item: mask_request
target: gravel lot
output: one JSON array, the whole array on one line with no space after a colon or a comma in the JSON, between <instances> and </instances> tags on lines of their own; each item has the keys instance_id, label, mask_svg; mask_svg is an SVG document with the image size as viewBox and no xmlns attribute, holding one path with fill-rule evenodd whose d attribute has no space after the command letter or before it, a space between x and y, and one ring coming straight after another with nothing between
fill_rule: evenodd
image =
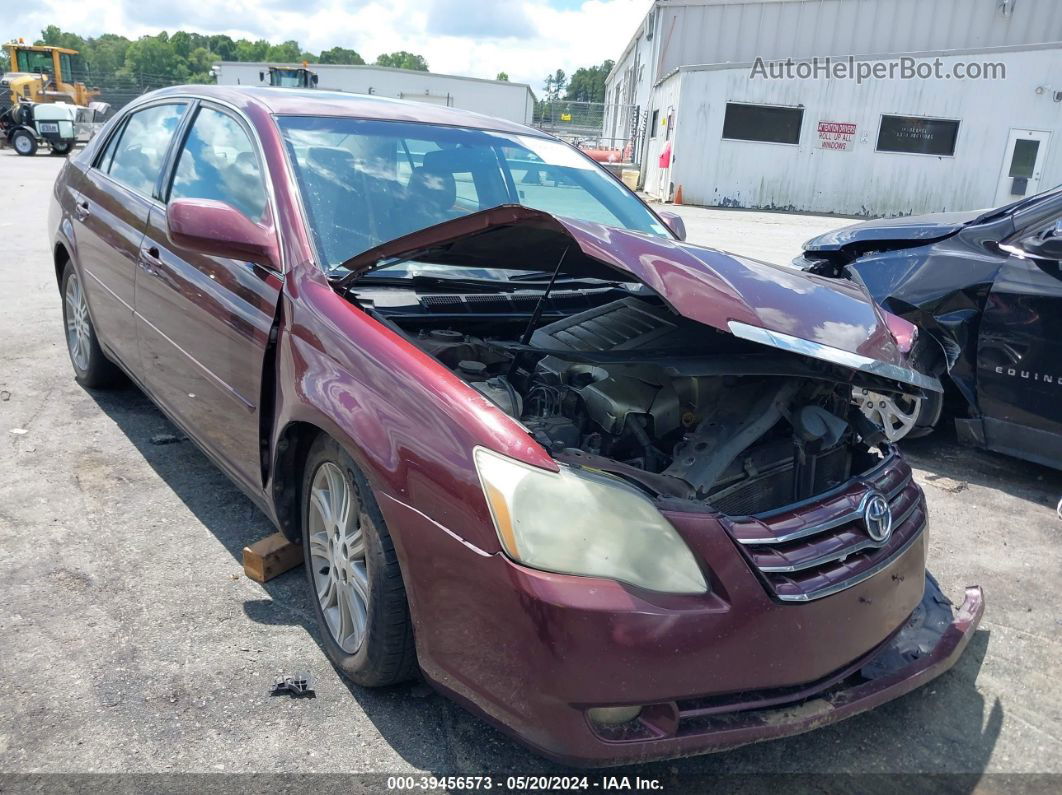
<instances>
[{"instance_id":1,"label":"gravel lot","mask_svg":"<svg viewBox=\"0 0 1062 795\"><path fill-rule=\"evenodd\" d=\"M6 199L0 221L4 252L0 277L0 541L0 771L10 773L168 771L516 773L561 772L419 683L374 692L344 683L320 650L301 568L262 586L242 576L242 547L272 531L265 518L187 441L155 443L176 429L134 388L89 394L74 383L61 330L61 309L47 244L46 211L50 189L62 160L44 155L26 159L0 150L0 179ZM966 584L981 583L989 604L980 630L957 668L919 691L871 713L811 734L712 756L643 766L635 772L675 782L687 774L853 772L1062 772L1062 522L1054 511L1062 491L1062 473L958 446L946 432L907 447L932 510L931 565L947 593L957 598ZM682 208L692 239L774 261L789 261L805 238L847 222L827 217ZM270 699L267 692L275 674L309 669L319 680L316 700Z\"/></svg>"}]
</instances>

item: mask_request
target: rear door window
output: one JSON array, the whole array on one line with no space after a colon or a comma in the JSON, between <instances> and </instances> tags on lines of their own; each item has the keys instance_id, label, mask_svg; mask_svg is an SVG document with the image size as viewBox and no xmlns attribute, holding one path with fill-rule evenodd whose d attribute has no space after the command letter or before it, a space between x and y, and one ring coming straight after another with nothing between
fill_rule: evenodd
<instances>
[{"instance_id":1,"label":"rear door window","mask_svg":"<svg viewBox=\"0 0 1062 795\"><path fill-rule=\"evenodd\" d=\"M199 110L179 156L169 199L190 198L212 199L231 205L255 222L262 220L266 207L266 195L262 171L250 137L237 120L228 114L204 105Z\"/></svg>"},{"instance_id":2,"label":"rear door window","mask_svg":"<svg viewBox=\"0 0 1062 795\"><path fill-rule=\"evenodd\" d=\"M117 141L113 154L108 161L106 156L101 165L112 179L145 196L151 196L162 169L166 154L178 124L186 108L186 103L174 103L153 106L131 114Z\"/></svg>"}]
</instances>

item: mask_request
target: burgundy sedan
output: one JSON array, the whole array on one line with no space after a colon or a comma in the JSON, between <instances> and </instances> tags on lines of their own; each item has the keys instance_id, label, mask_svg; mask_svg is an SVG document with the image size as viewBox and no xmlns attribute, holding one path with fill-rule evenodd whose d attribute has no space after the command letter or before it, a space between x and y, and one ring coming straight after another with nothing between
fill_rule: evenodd
<instances>
[{"instance_id":1,"label":"burgundy sedan","mask_svg":"<svg viewBox=\"0 0 1062 795\"><path fill-rule=\"evenodd\" d=\"M130 377L293 540L301 543L323 648L333 664L358 685L386 685L417 675L545 755L579 764L608 764L724 749L824 726L898 697L949 668L963 651L984 609L976 587L954 608L925 573L927 505L902 456L850 400L854 387L918 398L941 385L907 365L914 327L876 307L860 288L686 243L679 218L653 211L596 163L560 141L523 126L446 108L330 92L196 86L152 92L126 108L61 171L48 220L71 360L79 383L97 389Z\"/></svg>"}]
</instances>

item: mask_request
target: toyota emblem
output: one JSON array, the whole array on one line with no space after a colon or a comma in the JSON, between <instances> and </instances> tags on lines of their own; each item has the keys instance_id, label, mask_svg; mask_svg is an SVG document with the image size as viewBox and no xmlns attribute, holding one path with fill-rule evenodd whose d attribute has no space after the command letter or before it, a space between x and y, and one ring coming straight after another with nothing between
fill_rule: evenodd
<instances>
[{"instance_id":1,"label":"toyota emblem","mask_svg":"<svg viewBox=\"0 0 1062 795\"><path fill-rule=\"evenodd\" d=\"M864 510L864 521L869 537L876 542L883 543L887 541L892 531L892 512L889 504L883 495L874 492L867 501Z\"/></svg>"}]
</instances>

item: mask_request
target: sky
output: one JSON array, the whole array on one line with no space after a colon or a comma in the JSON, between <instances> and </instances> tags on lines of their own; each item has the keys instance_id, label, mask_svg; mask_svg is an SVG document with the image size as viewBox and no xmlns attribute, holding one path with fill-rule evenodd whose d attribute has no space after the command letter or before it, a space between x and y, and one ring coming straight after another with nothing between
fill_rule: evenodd
<instances>
[{"instance_id":1,"label":"sky","mask_svg":"<svg viewBox=\"0 0 1062 795\"><path fill-rule=\"evenodd\" d=\"M35 0L31 3L12 3L0 18L0 41L20 37L32 41L48 23L87 37L109 32L134 37L179 29L278 42L294 38L305 49L315 52L335 46L354 48L370 63L381 53L404 49L425 56L432 71L489 78L504 70L513 81L526 82L539 94L547 74L560 67L570 74L577 68L619 57L650 5L650 0L83 0Z\"/></svg>"}]
</instances>

